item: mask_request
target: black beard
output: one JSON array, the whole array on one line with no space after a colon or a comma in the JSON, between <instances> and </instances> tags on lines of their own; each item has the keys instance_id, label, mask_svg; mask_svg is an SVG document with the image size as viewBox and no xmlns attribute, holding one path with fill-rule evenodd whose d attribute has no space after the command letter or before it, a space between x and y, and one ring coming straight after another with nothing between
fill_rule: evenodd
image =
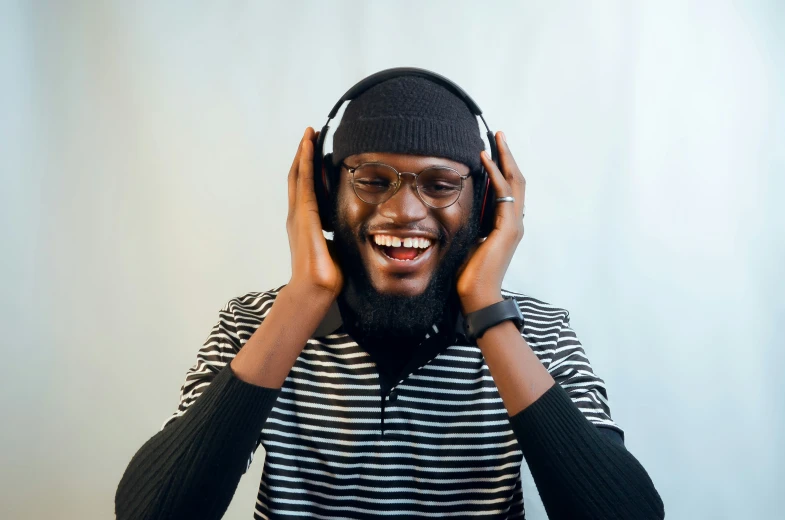
<instances>
[{"instance_id":1,"label":"black beard","mask_svg":"<svg viewBox=\"0 0 785 520\"><path fill-rule=\"evenodd\" d=\"M442 249L446 248L446 254L436 268L425 290L417 296L404 296L380 293L373 286L359 250L360 244L368 241L367 224L362 225L357 234L336 217L338 212L333 211L334 242L345 279L344 289L338 299L342 309L348 309L350 316L344 316L344 321L348 318L355 323L348 327L360 340L422 338L441 317L450 303L458 301L455 287L457 270L463 264L479 235L479 222L473 210L468 223L457 232L449 244L442 231L437 241Z\"/></svg>"}]
</instances>

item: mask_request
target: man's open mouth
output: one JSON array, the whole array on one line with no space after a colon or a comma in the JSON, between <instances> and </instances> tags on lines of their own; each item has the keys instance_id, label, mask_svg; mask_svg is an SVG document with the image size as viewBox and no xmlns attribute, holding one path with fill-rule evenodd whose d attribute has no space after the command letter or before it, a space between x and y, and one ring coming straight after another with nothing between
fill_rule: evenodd
<instances>
[{"instance_id":1,"label":"man's open mouth","mask_svg":"<svg viewBox=\"0 0 785 520\"><path fill-rule=\"evenodd\" d=\"M432 240L422 237L407 237L403 238L390 235L373 235L372 239L375 247L384 255L393 260L406 262L414 260L428 250L432 245Z\"/></svg>"}]
</instances>

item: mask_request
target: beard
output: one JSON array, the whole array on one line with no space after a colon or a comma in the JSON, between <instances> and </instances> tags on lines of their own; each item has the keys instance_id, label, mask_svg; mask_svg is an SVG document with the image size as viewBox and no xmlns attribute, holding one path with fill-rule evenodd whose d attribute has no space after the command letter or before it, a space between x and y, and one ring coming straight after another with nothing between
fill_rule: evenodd
<instances>
[{"instance_id":1,"label":"beard","mask_svg":"<svg viewBox=\"0 0 785 520\"><path fill-rule=\"evenodd\" d=\"M352 230L338 216L337 206L333 212L334 244L345 279L344 289L338 298L339 307L349 310L350 328L356 336L365 340L388 340L421 338L442 318L446 308L458 299L455 286L457 271L466 259L479 234L479 226L476 208L479 204L473 204L469 222L458 231L449 243L443 229L436 240L445 254L437 265L425 290L417 296L405 296L381 293L374 288L359 249L360 245L368 241L367 222L356 231Z\"/></svg>"}]
</instances>

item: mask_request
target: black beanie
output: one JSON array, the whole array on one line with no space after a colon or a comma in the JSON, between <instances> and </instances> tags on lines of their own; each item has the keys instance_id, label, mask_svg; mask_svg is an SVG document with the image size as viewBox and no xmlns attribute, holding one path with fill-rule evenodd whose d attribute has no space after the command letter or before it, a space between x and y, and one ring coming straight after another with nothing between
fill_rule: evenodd
<instances>
[{"instance_id":1,"label":"black beanie","mask_svg":"<svg viewBox=\"0 0 785 520\"><path fill-rule=\"evenodd\" d=\"M337 165L350 155L369 152L408 154L441 157L457 161L468 166L473 173L481 168L480 153L485 147L481 137L477 119L463 100L444 87L424 78L413 76L402 76L385 81L369 89L348 104L333 138L333 163Z\"/></svg>"}]
</instances>

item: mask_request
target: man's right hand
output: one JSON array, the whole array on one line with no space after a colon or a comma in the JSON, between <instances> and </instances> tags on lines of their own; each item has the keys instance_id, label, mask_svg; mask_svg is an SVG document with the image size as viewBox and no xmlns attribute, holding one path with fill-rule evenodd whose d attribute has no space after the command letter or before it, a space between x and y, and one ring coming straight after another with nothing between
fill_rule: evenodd
<instances>
[{"instance_id":1,"label":"man's right hand","mask_svg":"<svg viewBox=\"0 0 785 520\"><path fill-rule=\"evenodd\" d=\"M323 233L314 188L313 173L313 160L315 133L312 128L307 128L288 175L288 196L289 206L287 226L292 262L292 276L289 283L279 291L272 306L260 325L231 361L231 368L238 379L254 385L269 388L281 388L293 365L341 290L344 279L338 264L331 255Z\"/></svg>"},{"instance_id":2,"label":"man's right hand","mask_svg":"<svg viewBox=\"0 0 785 520\"><path fill-rule=\"evenodd\" d=\"M289 284L308 290L327 291L334 299L340 293L344 279L340 267L328 248L327 240L323 236L314 186L314 170L313 166L314 144L317 135L312 128L308 126L301 141L288 175L288 213L286 226L289 239L292 267L292 276Z\"/></svg>"}]
</instances>

